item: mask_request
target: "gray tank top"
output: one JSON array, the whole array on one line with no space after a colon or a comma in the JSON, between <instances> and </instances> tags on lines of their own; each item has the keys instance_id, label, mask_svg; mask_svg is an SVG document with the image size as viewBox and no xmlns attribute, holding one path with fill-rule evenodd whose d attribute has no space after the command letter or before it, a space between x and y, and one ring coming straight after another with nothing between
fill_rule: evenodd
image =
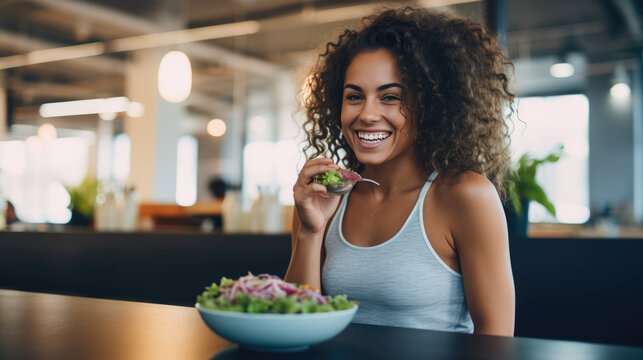
<instances>
[{"instance_id":1,"label":"gray tank top","mask_svg":"<svg viewBox=\"0 0 643 360\"><path fill-rule=\"evenodd\" d=\"M423 188L416 203L408 218L398 233L383 243L370 247L360 247L350 244L343 236L342 225L348 198L350 193L344 196L328 230L325 242L326 255L322 271L322 286L325 293L330 295L347 294L349 299L358 301L360 305L353 322L359 323L471 333L473 332L473 324L467 307L461 275L450 268L441 260L429 242L424 228L423 213L423 201L430 186L437 173L433 173Z\"/></svg>"}]
</instances>

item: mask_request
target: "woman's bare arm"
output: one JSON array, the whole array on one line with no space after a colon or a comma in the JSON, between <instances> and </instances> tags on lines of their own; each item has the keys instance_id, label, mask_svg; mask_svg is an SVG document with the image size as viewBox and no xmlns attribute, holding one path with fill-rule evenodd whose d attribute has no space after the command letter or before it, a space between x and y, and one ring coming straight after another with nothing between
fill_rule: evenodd
<instances>
[{"instance_id":1,"label":"woman's bare arm","mask_svg":"<svg viewBox=\"0 0 643 360\"><path fill-rule=\"evenodd\" d=\"M301 284L307 284L317 289L321 289L321 255L323 240L323 234L315 233L311 233L301 229L301 224L296 209L293 214L292 241L292 250L290 263L284 279L289 282Z\"/></svg>"},{"instance_id":2,"label":"woman's bare arm","mask_svg":"<svg viewBox=\"0 0 643 360\"><path fill-rule=\"evenodd\" d=\"M293 188L293 192L295 203L295 209L293 214L292 245L291 261L285 276L285 280L293 283L306 284L321 290L321 263L323 238L330 219L336 210L339 203L339 197L327 194L325 186L313 182L313 178L320 173L340 168L330 159L321 158L307 161L300 173L298 179Z\"/></svg>"},{"instance_id":3,"label":"woman's bare arm","mask_svg":"<svg viewBox=\"0 0 643 360\"><path fill-rule=\"evenodd\" d=\"M452 235L455 243L461 270L467 302L474 325L474 333L508 336L513 336L515 316L515 294L510 259L506 220L500 199L493 185L481 174L467 173L462 175L449 192L450 203L449 210Z\"/></svg>"}]
</instances>

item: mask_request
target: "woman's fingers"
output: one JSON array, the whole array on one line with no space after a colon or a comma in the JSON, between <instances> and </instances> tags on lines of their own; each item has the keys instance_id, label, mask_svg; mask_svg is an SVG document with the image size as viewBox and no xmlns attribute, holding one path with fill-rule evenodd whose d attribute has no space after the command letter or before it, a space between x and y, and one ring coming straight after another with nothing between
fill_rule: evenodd
<instances>
[{"instance_id":1,"label":"woman's fingers","mask_svg":"<svg viewBox=\"0 0 643 360\"><path fill-rule=\"evenodd\" d=\"M314 177L320 174L333 170L339 169L339 166L333 163L332 159L321 158L308 161L299 173L298 184L302 186L308 185L313 181Z\"/></svg>"},{"instance_id":2,"label":"woman's fingers","mask_svg":"<svg viewBox=\"0 0 643 360\"><path fill-rule=\"evenodd\" d=\"M301 171L300 171L298 179L293 188L295 202L299 204L306 203L311 200L314 195L327 195L326 187L313 181L316 176L325 172L339 169L339 166L335 164L332 159L324 158L320 158L307 161Z\"/></svg>"},{"instance_id":3,"label":"woman's fingers","mask_svg":"<svg viewBox=\"0 0 643 360\"><path fill-rule=\"evenodd\" d=\"M300 174L300 178L302 185L306 185L311 183L317 175L333 170L335 170L339 167L333 164L329 165L317 165L305 168Z\"/></svg>"},{"instance_id":4,"label":"woman's fingers","mask_svg":"<svg viewBox=\"0 0 643 360\"><path fill-rule=\"evenodd\" d=\"M337 199L331 199L332 195L328 194L326 186L313 181L316 176L328 171L339 169L332 159L322 158L318 158L306 162L300 172L297 180L293 188L293 193L296 207L302 226L319 231L323 231L330 215L332 214L333 203Z\"/></svg>"},{"instance_id":5,"label":"woman's fingers","mask_svg":"<svg viewBox=\"0 0 643 360\"><path fill-rule=\"evenodd\" d=\"M324 185L312 182L310 184L304 185L295 186L294 190L294 194L295 202L299 202L300 198L302 200L305 198L310 197L316 193L325 193L328 191Z\"/></svg>"},{"instance_id":6,"label":"woman's fingers","mask_svg":"<svg viewBox=\"0 0 643 360\"><path fill-rule=\"evenodd\" d=\"M326 186L316 183L312 182L309 187L310 191L315 192L327 192Z\"/></svg>"}]
</instances>

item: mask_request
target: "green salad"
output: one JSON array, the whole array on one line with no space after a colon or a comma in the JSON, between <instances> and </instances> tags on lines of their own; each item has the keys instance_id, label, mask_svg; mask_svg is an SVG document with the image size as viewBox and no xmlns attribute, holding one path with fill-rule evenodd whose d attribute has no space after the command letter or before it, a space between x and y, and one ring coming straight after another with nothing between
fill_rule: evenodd
<instances>
[{"instance_id":1,"label":"green salad","mask_svg":"<svg viewBox=\"0 0 643 360\"><path fill-rule=\"evenodd\" d=\"M223 277L219 284L214 283L210 286L206 287L202 294L197 296L197 303L203 308L227 311L251 313L269 313L292 314L326 312L351 309L357 302L347 300L346 295L326 296L321 295L317 290L307 285L300 285L286 282L277 276L265 274L255 276L251 273L236 280Z\"/></svg>"},{"instance_id":2,"label":"green salad","mask_svg":"<svg viewBox=\"0 0 643 360\"><path fill-rule=\"evenodd\" d=\"M317 175L314 180L314 181L323 185L340 185L344 183L344 181L342 177L338 171L334 170L318 175Z\"/></svg>"},{"instance_id":3,"label":"green salad","mask_svg":"<svg viewBox=\"0 0 643 360\"><path fill-rule=\"evenodd\" d=\"M340 185L344 184L348 182L356 182L361 180L361 176L353 171L349 170L340 169L338 170L333 170L317 175L314 179L314 181L321 184L326 186L331 185Z\"/></svg>"}]
</instances>

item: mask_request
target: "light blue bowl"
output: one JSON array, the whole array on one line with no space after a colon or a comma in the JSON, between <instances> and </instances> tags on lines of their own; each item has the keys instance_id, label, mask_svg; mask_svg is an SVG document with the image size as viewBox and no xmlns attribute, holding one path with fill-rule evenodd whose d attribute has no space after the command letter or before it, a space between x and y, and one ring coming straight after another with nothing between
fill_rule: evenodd
<instances>
[{"instance_id":1,"label":"light blue bowl","mask_svg":"<svg viewBox=\"0 0 643 360\"><path fill-rule=\"evenodd\" d=\"M305 350L311 345L328 340L340 333L350 322L358 309L357 305L347 310L320 313L300 314L255 314L214 310L203 308L197 303L195 306L198 310L202 318L209 328L221 337L253 350L275 352L289 352Z\"/></svg>"}]
</instances>

